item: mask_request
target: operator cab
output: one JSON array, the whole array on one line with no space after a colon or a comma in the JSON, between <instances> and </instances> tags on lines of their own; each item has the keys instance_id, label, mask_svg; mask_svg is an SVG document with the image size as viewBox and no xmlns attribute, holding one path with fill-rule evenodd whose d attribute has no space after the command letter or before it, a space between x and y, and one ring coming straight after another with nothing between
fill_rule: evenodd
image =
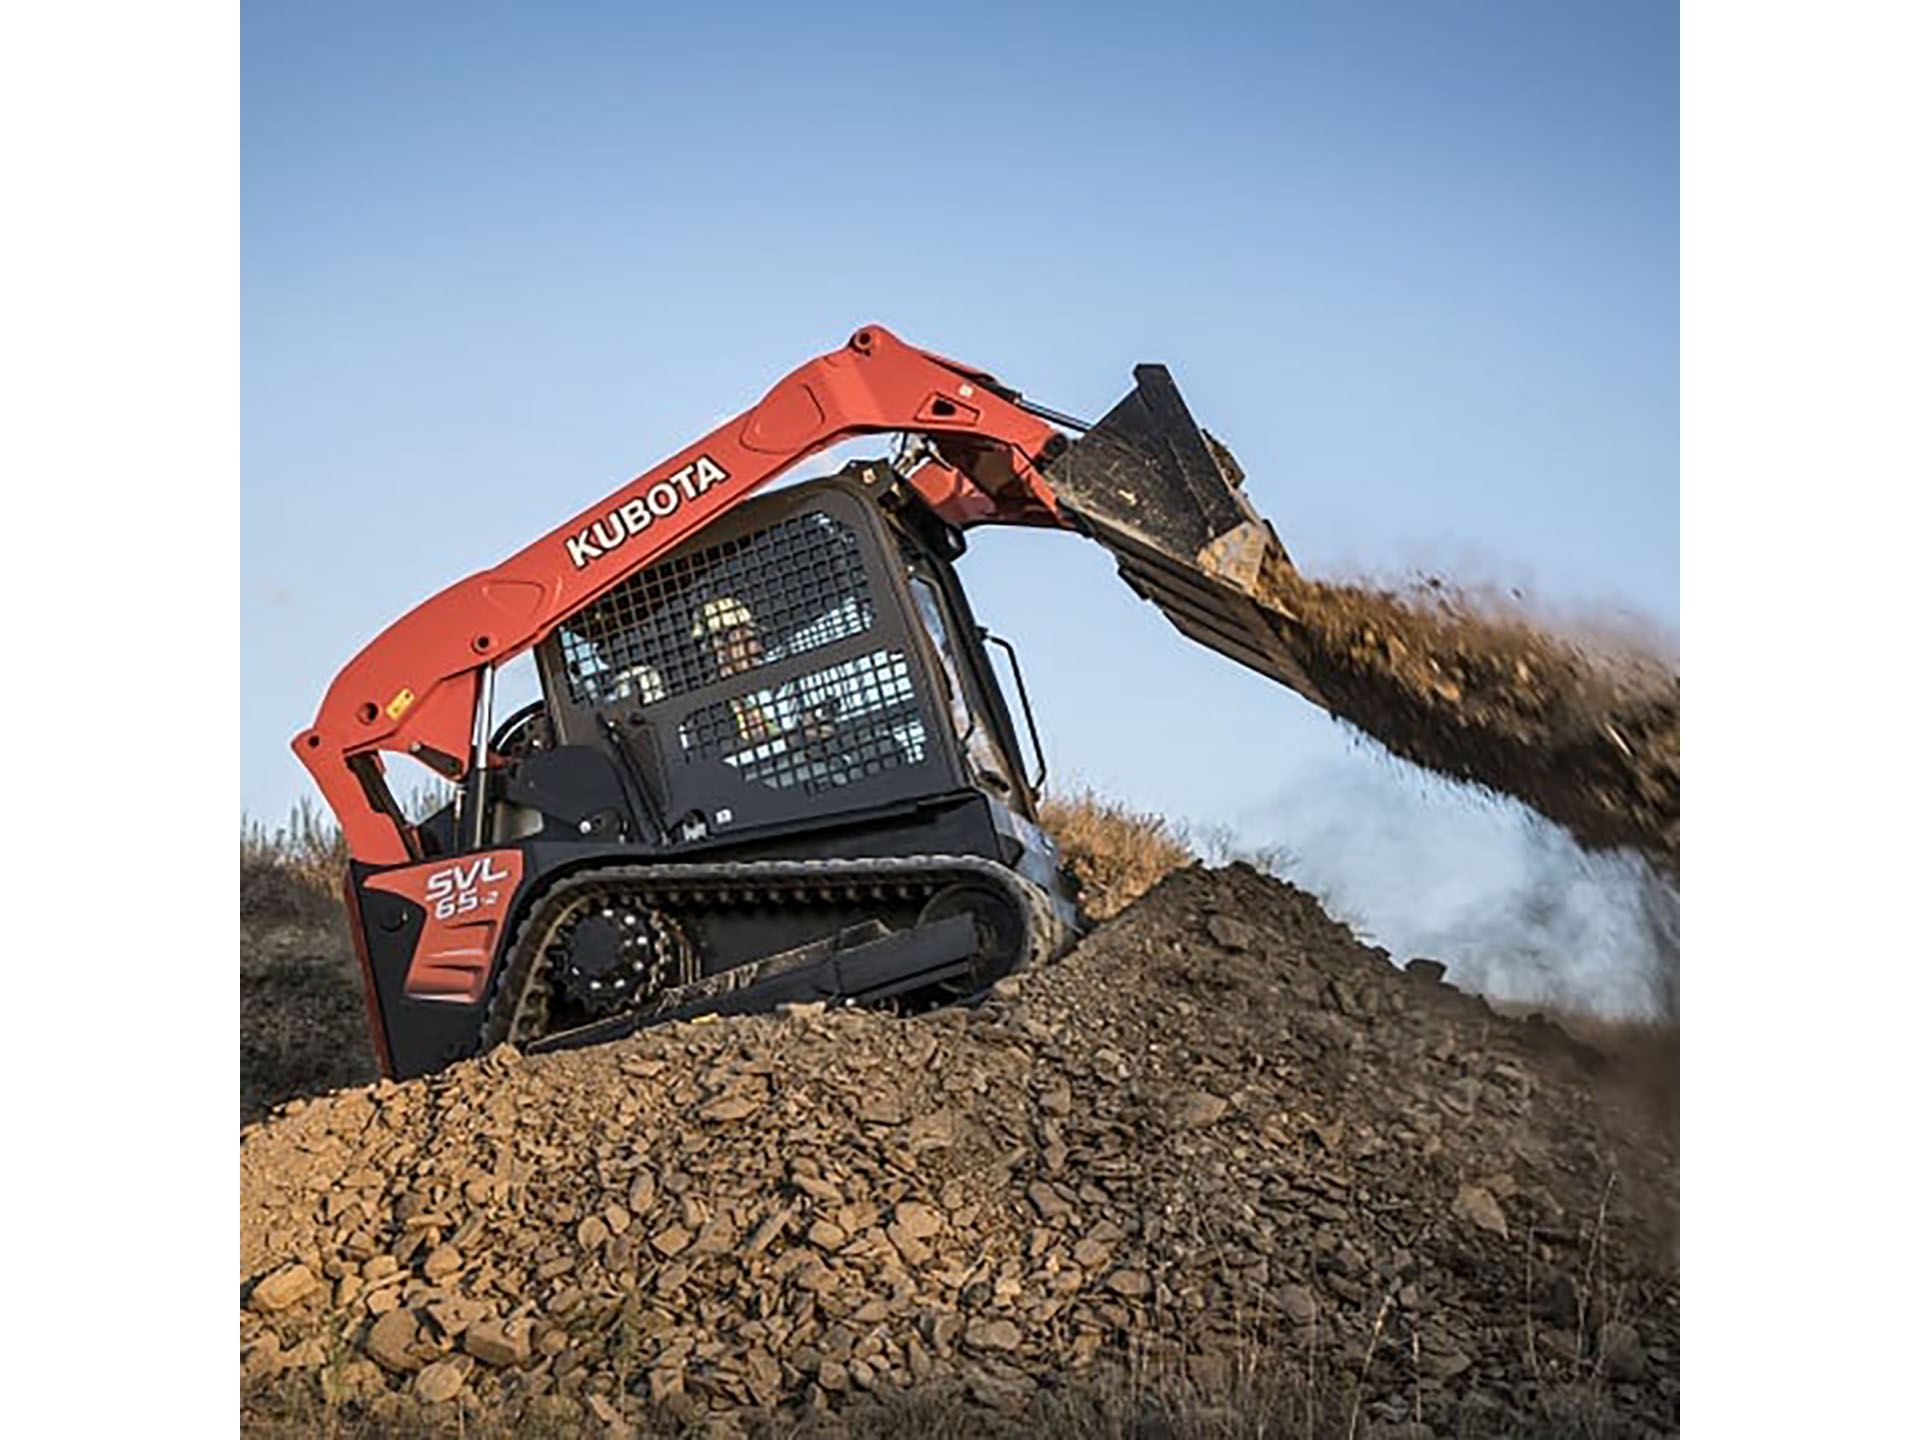
<instances>
[{"instance_id":1,"label":"operator cab","mask_svg":"<svg viewBox=\"0 0 1920 1440\"><path fill-rule=\"evenodd\" d=\"M883 463L863 460L828 478L796 485L747 502L561 623L535 648L544 700L511 718L496 736L488 841L586 841L675 856L724 849L755 858L959 853L996 857L1050 891L1057 885L1053 847L1036 825L1036 779L1029 776L1004 696L953 566L965 542ZM448 815L424 828L453 834Z\"/></svg>"}]
</instances>

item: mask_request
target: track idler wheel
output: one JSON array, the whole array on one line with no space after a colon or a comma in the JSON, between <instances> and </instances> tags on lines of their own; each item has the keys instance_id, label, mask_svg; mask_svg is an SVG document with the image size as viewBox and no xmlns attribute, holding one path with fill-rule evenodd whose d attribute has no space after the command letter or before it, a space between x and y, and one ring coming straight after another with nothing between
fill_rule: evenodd
<instances>
[{"instance_id":1,"label":"track idler wheel","mask_svg":"<svg viewBox=\"0 0 1920 1440\"><path fill-rule=\"evenodd\" d=\"M974 960L967 974L942 983L940 989L956 997L979 994L1001 978L1019 968L1029 951L1030 920L1018 902L1001 890L987 883L959 882L937 892L921 910L917 923L924 925L963 914L973 919L977 941Z\"/></svg>"}]
</instances>

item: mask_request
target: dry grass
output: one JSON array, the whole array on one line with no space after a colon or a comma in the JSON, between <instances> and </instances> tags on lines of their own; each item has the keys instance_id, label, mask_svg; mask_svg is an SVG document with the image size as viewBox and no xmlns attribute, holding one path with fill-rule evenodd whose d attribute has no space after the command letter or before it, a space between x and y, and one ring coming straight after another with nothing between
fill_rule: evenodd
<instances>
[{"instance_id":1,"label":"dry grass","mask_svg":"<svg viewBox=\"0 0 1920 1440\"><path fill-rule=\"evenodd\" d=\"M958 1381L934 1382L905 1391L850 1397L841 1409L792 1417L749 1411L735 1417L744 1440L1026 1440L1355 1440L1359 1437L1423 1433L1376 1396L1370 1400L1362 1378L1322 1369L1310 1378L1284 1367L1263 1363L1236 1371L1222 1387L1197 1386L1181 1376L1157 1374L1137 1360L1124 1372L1067 1373L1045 1378L1022 1414L1007 1414L982 1406ZM495 1440L612 1434L579 1399L551 1395L497 1410L484 1407L471 1396L425 1409L396 1396L379 1406L331 1395L323 1374L248 1384L242 1434L257 1440ZM1458 1407L1444 1426L1424 1431L1472 1440L1617 1440L1643 1432L1617 1415L1596 1386L1561 1386L1542 1396L1533 1414L1479 1413L1471 1403ZM633 1435L692 1437L715 1433L703 1421L672 1404L652 1406L640 1392L614 1398Z\"/></svg>"},{"instance_id":2,"label":"dry grass","mask_svg":"<svg viewBox=\"0 0 1920 1440\"><path fill-rule=\"evenodd\" d=\"M1080 886L1080 904L1090 919L1100 923L1117 914L1170 872L1190 864L1197 858L1179 830L1160 816L1135 810L1082 789L1042 800L1039 821L1058 843L1065 863Z\"/></svg>"},{"instance_id":3,"label":"dry grass","mask_svg":"<svg viewBox=\"0 0 1920 1440\"><path fill-rule=\"evenodd\" d=\"M286 823L271 830L256 820L243 821L240 845L242 918L269 921L314 916L317 901L335 905L348 858L344 839L333 819L303 797L291 812Z\"/></svg>"},{"instance_id":4,"label":"dry grass","mask_svg":"<svg viewBox=\"0 0 1920 1440\"><path fill-rule=\"evenodd\" d=\"M1221 1391L1196 1386L1181 1376L1151 1375L1137 1360L1129 1372L1066 1373L1044 1379L1022 1413L1008 1414L988 1408L955 1379L849 1398L841 1408L792 1417L749 1411L737 1416L745 1440L888 1440L899 1435L924 1440L1204 1440L1353 1440L1352 1416L1359 1394L1351 1380L1320 1375L1310 1384L1300 1376L1267 1365L1232 1377ZM247 1384L243 1434L261 1440L314 1436L342 1440L503 1440L509 1436L610 1435L580 1399L553 1396L490 1411L470 1397L426 1409L393 1401L371 1408L362 1400L330 1397L324 1375ZM702 1421L672 1404L651 1406L641 1392L617 1397L617 1405L637 1435L692 1437L712 1433Z\"/></svg>"},{"instance_id":5,"label":"dry grass","mask_svg":"<svg viewBox=\"0 0 1920 1440\"><path fill-rule=\"evenodd\" d=\"M1041 800L1039 822L1059 844L1065 864L1080 888L1080 905L1092 921L1103 922L1118 914L1167 874L1197 861L1218 868L1239 861L1269 875L1284 876L1297 858L1283 847L1250 845L1226 824L1190 825L1104 798L1084 786Z\"/></svg>"},{"instance_id":6,"label":"dry grass","mask_svg":"<svg viewBox=\"0 0 1920 1440\"><path fill-rule=\"evenodd\" d=\"M245 1125L284 1101L371 1081L376 1075L359 978L340 897L347 856L336 827L317 808L303 802L285 824L271 831L254 821L243 825L240 848L239 900L241 921L240 1006L241 1121Z\"/></svg>"}]
</instances>

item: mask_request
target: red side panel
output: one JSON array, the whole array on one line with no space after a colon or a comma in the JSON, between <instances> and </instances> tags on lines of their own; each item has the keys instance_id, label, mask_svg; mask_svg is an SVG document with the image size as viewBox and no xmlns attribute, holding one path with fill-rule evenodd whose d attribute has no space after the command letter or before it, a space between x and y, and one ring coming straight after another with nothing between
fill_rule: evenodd
<instances>
[{"instance_id":1,"label":"red side panel","mask_svg":"<svg viewBox=\"0 0 1920 1440\"><path fill-rule=\"evenodd\" d=\"M424 908L427 920L404 981L404 993L410 998L476 1005L483 999L511 904L523 877L523 856L516 850L504 849L439 860L376 875L366 882L366 888L396 895Z\"/></svg>"}]
</instances>

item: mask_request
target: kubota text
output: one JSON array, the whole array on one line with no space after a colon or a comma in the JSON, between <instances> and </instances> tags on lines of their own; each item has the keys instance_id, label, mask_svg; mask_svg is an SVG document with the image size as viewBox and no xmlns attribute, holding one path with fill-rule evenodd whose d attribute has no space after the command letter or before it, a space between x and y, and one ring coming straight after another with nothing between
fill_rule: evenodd
<instances>
[{"instance_id":1,"label":"kubota text","mask_svg":"<svg viewBox=\"0 0 1920 1440\"><path fill-rule=\"evenodd\" d=\"M575 569L582 568L646 529L656 519L664 519L674 514L685 501L693 501L717 483L727 481L728 473L709 456L705 455L649 487L644 494L627 501L564 542Z\"/></svg>"}]
</instances>

